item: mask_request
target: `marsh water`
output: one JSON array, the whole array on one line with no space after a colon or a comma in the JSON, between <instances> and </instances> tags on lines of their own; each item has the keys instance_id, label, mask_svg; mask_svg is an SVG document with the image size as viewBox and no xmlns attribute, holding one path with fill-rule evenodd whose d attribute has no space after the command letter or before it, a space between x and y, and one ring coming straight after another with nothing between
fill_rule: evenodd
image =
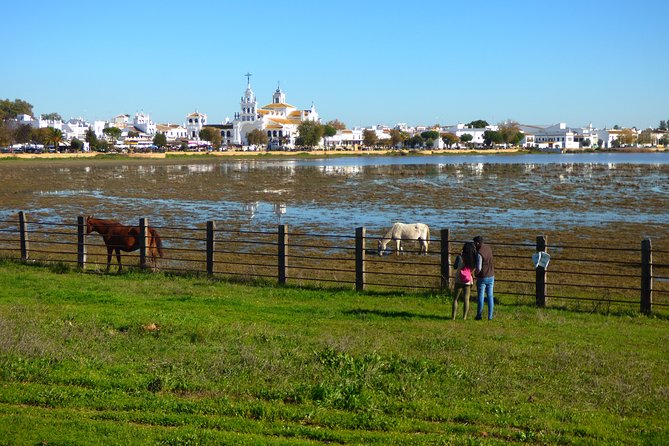
<instances>
[{"instance_id":1,"label":"marsh water","mask_svg":"<svg viewBox=\"0 0 669 446\"><path fill-rule=\"evenodd\" d=\"M376 232L396 221L422 221L434 228L449 228L457 233L494 232L530 230L532 234L569 231L578 228L581 232L614 234L622 230L635 231L635 239L647 236L666 238L669 234L669 152L628 154L408 156L400 157L333 157L321 159L242 159L89 160L0 162L0 220L13 219L19 210L26 211L32 220L73 223L78 215L92 215L132 223L145 216L155 226L195 226L212 219L230 227L251 230L273 230L279 222L310 232L351 234L358 225Z\"/></svg>"}]
</instances>

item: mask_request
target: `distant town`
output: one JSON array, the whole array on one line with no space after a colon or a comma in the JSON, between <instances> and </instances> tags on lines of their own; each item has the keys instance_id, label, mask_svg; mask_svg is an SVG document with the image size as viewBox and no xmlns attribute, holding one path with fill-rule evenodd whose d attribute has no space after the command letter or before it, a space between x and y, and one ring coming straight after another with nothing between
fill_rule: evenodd
<instances>
[{"instance_id":1,"label":"distant town","mask_svg":"<svg viewBox=\"0 0 669 446\"><path fill-rule=\"evenodd\" d=\"M204 151L225 151L230 150L255 151L321 149L328 150L385 149L429 149L436 150L514 147L555 152L632 147L642 148L661 147L666 148L669 144L669 121L660 121L657 127L644 129L615 127L599 129L592 126L574 127L561 122L550 125L531 125L510 121L492 124L483 119L450 125L410 126L401 122L392 127L385 125L349 128L337 119L322 123L314 104L301 109L289 104L279 84L266 105L259 106L248 75L247 85L240 99L239 108L233 118L220 123L210 123L206 113L196 110L186 115L183 124L155 123L146 113L120 114L109 119L90 122L82 117L65 120L56 112L33 117L32 105L20 99L0 101L0 148L3 153L40 152L48 151L101 152Z\"/></svg>"}]
</instances>

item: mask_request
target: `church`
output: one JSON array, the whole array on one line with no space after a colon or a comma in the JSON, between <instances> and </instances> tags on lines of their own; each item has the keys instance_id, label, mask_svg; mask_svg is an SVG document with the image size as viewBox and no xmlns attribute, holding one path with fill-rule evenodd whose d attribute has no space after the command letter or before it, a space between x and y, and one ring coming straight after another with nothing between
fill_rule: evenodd
<instances>
[{"instance_id":1,"label":"church","mask_svg":"<svg viewBox=\"0 0 669 446\"><path fill-rule=\"evenodd\" d=\"M240 101L240 111L236 113L232 122L213 126L221 129L222 141L224 145L239 145L244 146L248 145L247 134L254 130L262 130L267 136L269 141L268 148L289 147L294 147L298 132L298 126L305 121L314 121L319 122L319 116L313 104L310 109L300 110L286 102L286 95L278 86L272 97L272 102L262 107L258 107L257 99L251 87L250 80L251 74L247 74L247 87Z\"/></svg>"}]
</instances>

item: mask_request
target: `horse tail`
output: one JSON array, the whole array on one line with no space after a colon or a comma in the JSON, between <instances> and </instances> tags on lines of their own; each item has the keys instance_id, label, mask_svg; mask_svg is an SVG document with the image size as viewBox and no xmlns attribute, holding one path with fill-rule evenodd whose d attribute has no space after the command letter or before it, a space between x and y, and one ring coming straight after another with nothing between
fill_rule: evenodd
<instances>
[{"instance_id":1,"label":"horse tail","mask_svg":"<svg viewBox=\"0 0 669 446\"><path fill-rule=\"evenodd\" d=\"M429 242L430 238L430 233L429 226L426 226L426 241Z\"/></svg>"},{"instance_id":2,"label":"horse tail","mask_svg":"<svg viewBox=\"0 0 669 446\"><path fill-rule=\"evenodd\" d=\"M157 247L159 257L163 257L162 241L158 233L155 229L151 228L151 230L150 231L155 241L156 249Z\"/></svg>"}]
</instances>

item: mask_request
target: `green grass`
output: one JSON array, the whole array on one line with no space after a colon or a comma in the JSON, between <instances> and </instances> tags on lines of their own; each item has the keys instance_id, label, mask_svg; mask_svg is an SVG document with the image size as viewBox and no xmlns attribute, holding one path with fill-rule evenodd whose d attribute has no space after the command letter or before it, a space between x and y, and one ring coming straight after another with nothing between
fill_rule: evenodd
<instances>
[{"instance_id":1,"label":"green grass","mask_svg":"<svg viewBox=\"0 0 669 446\"><path fill-rule=\"evenodd\" d=\"M133 272L119 275L80 274L63 267L49 268L4 262L0 264L0 444L315 444L320 443L363 444L669 444L669 321L632 314L607 315L520 306L497 305L495 321L450 321L450 302L446 296L361 294L350 291L282 288Z\"/></svg>"}]
</instances>

